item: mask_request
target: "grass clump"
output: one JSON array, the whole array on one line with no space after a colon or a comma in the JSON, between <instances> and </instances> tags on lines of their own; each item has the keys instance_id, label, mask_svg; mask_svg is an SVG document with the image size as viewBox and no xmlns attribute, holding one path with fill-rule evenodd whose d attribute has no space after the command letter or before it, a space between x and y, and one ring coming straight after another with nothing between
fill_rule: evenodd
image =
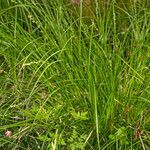
<instances>
[{"instance_id":1,"label":"grass clump","mask_svg":"<svg viewBox=\"0 0 150 150\"><path fill-rule=\"evenodd\" d=\"M79 6L73 6L69 3L65 1L35 0L8 1L1 1L0 10L0 108L0 145L1 149L39 149L43 150L48 149L69 149L73 150L80 149L102 150L113 149L141 149L145 150L150 148L150 85L150 73L149 69L150 51L149 39L150 35L150 16L149 1L138 2L135 6L129 5L115 1L109 1L104 10L101 8L102 4L95 0L89 7L92 14L88 12L84 12L86 6L80 2Z\"/></svg>"}]
</instances>

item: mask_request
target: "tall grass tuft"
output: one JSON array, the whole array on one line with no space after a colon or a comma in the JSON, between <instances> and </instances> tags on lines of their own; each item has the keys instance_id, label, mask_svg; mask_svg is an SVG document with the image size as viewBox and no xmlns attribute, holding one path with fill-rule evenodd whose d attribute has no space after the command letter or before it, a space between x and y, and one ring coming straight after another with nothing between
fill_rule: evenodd
<instances>
[{"instance_id":1,"label":"tall grass tuft","mask_svg":"<svg viewBox=\"0 0 150 150\"><path fill-rule=\"evenodd\" d=\"M92 1L88 0L72 0L68 1L58 0L53 1L49 0L9 0L5 1L0 1L0 101L0 149L29 149L76 150L80 149L84 150L105 150L110 149L115 150L126 149L141 150L139 149L148 150L150 147L150 81L150 24L150 9L149 0L133 2L132 0L126 1L108 0L107 2L96 0Z\"/></svg>"}]
</instances>

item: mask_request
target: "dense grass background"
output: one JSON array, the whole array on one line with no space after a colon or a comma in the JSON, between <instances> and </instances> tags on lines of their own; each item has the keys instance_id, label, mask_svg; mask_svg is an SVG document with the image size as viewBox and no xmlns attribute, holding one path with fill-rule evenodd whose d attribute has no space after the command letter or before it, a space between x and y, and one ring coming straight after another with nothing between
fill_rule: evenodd
<instances>
[{"instance_id":1,"label":"dense grass background","mask_svg":"<svg viewBox=\"0 0 150 150\"><path fill-rule=\"evenodd\" d=\"M76 150L80 149L93 150L142 150L146 150L150 149L150 50L150 12L149 1L145 0L132 5L132 2L127 5L114 0L110 1L105 6L99 1L95 1L86 9L84 3L78 6L71 5L68 1L56 0L1 0L0 3L0 149L12 149L17 150L21 149L62 150ZM7 130L13 132L10 137L5 135Z\"/></svg>"}]
</instances>

